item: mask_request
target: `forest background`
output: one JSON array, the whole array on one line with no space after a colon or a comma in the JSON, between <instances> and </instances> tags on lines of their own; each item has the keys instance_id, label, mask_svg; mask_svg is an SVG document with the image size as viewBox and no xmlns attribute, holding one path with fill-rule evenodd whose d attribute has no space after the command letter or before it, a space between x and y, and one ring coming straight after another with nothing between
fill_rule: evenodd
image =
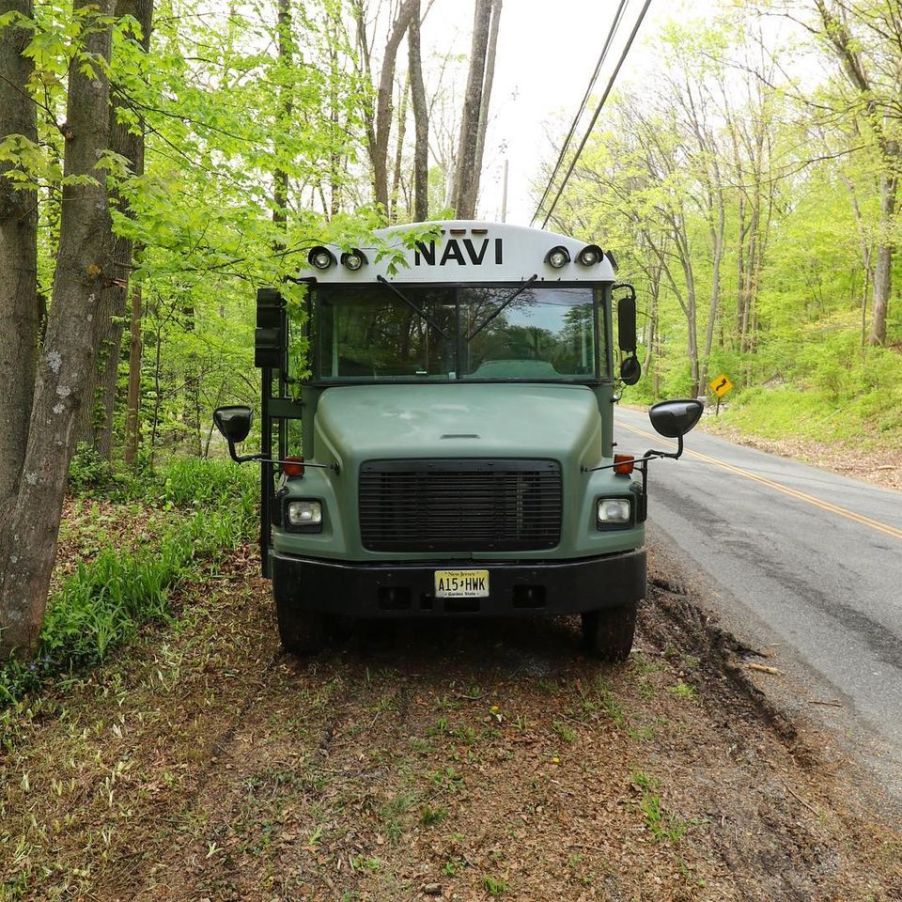
<instances>
[{"instance_id":1,"label":"forest background","mask_svg":"<svg viewBox=\"0 0 902 902\"><path fill-rule=\"evenodd\" d=\"M225 402L255 402L259 389L252 358L255 289L295 275L312 244L355 243L377 224L479 215L480 174L499 160L486 158L495 56L516 51L504 36L523 8L514 2L475 0L469 44L440 47L444 0L288 0L223 4L196 0L0 1L0 387L0 581L3 647L35 647L49 581L70 459L78 471L148 473L170 456L211 454L210 410ZM709 378L726 372L736 385L726 418L749 432L898 450L902 441L902 405L898 195L902 109L902 9L898 0L715 3L702 19L680 10L646 37L641 73L619 82L581 154L564 141L572 111L563 100L532 188L538 224L599 242L616 253L620 279L634 282L640 297L642 378L630 400L706 394ZM621 1L611 16L635 21L640 5Z\"/></svg>"}]
</instances>

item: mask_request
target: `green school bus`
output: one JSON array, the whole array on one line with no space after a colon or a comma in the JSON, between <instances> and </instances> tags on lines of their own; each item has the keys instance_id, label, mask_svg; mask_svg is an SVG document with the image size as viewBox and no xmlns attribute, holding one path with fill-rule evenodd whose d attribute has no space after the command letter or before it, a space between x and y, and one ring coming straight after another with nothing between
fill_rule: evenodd
<instances>
[{"instance_id":1,"label":"green school bus","mask_svg":"<svg viewBox=\"0 0 902 902\"><path fill-rule=\"evenodd\" d=\"M615 279L615 258L598 245L540 230L474 221L450 221L389 228L374 234L371 248L312 247L303 273L305 316L295 316L278 289L258 291L255 363L262 371L262 451L240 457L235 447L249 435L253 410L244 406L218 407L213 416L235 460L261 462L261 549L263 574L271 578L282 644L291 653L314 653L326 643L335 624L346 618L475 618L505 616L580 615L586 649L599 658L622 662L632 647L637 605L646 593L647 463L656 456L680 456L683 437L699 420L703 406L696 400L664 401L649 410L656 431L679 442L677 452L650 451L638 458L615 453L613 407L624 385L637 382L635 292Z\"/></svg>"}]
</instances>

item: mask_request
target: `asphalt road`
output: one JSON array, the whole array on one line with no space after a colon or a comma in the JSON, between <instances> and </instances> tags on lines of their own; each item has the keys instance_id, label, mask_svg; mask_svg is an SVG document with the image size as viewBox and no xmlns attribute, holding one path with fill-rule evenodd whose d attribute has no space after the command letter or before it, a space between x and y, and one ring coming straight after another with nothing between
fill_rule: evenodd
<instances>
[{"instance_id":1,"label":"asphalt road","mask_svg":"<svg viewBox=\"0 0 902 902\"><path fill-rule=\"evenodd\" d=\"M771 649L779 676L762 680L839 731L878 771L892 793L902 795L902 497L900 493L735 444L696 430L686 437L686 450L682 459L651 462L649 474L649 543L661 545L707 588L707 600L734 633L754 647ZM619 408L616 413L617 450L641 453L651 447L670 449L674 443L656 436L644 412Z\"/></svg>"}]
</instances>

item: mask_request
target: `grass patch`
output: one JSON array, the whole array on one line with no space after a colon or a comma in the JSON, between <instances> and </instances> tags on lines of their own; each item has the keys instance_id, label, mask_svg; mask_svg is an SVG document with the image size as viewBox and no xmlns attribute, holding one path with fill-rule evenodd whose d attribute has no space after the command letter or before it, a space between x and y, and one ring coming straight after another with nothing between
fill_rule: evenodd
<instances>
[{"instance_id":1,"label":"grass patch","mask_svg":"<svg viewBox=\"0 0 902 902\"><path fill-rule=\"evenodd\" d=\"M627 721L625 713L608 682L604 678L599 677L596 685L599 701L602 708L615 726L622 728L625 726Z\"/></svg>"},{"instance_id":2,"label":"grass patch","mask_svg":"<svg viewBox=\"0 0 902 902\"><path fill-rule=\"evenodd\" d=\"M482 883L483 887L490 896L495 897L499 897L508 891L509 887L507 881L501 878L487 875L483 877Z\"/></svg>"},{"instance_id":3,"label":"grass patch","mask_svg":"<svg viewBox=\"0 0 902 902\"><path fill-rule=\"evenodd\" d=\"M399 793L381 807L379 813L384 825L389 842L394 845L399 841L404 832L404 816L415 804L417 800L416 795L412 793Z\"/></svg>"},{"instance_id":4,"label":"grass patch","mask_svg":"<svg viewBox=\"0 0 902 902\"><path fill-rule=\"evenodd\" d=\"M445 821L449 815L448 809L443 806L432 807L427 805L421 812L420 823L425 827L433 827L438 825Z\"/></svg>"},{"instance_id":5,"label":"grass patch","mask_svg":"<svg viewBox=\"0 0 902 902\"><path fill-rule=\"evenodd\" d=\"M697 701L697 691L693 686L681 680L674 685L669 687L668 691L677 698L686 701Z\"/></svg>"},{"instance_id":6,"label":"grass patch","mask_svg":"<svg viewBox=\"0 0 902 902\"><path fill-rule=\"evenodd\" d=\"M902 448L902 393L898 385L898 352L882 350L872 357L884 379L875 378L875 371L868 372L868 384L863 385L851 376L863 376L865 369L857 367L851 370L835 367L834 378L815 379L808 390L787 386L771 388L753 387L741 392L720 414L720 423L749 435L775 440L797 438L820 442L843 442L869 449L881 450Z\"/></svg>"},{"instance_id":7,"label":"grass patch","mask_svg":"<svg viewBox=\"0 0 902 902\"><path fill-rule=\"evenodd\" d=\"M668 841L672 843L677 843L684 837L691 823L664 809L658 781L654 778L642 772L637 772L632 775L633 786L641 793L639 805L647 828L656 842Z\"/></svg>"},{"instance_id":8,"label":"grass patch","mask_svg":"<svg viewBox=\"0 0 902 902\"><path fill-rule=\"evenodd\" d=\"M172 512L154 544L126 551L108 544L89 562L82 562L49 600L37 656L31 662L11 661L0 668L0 708L18 702L24 695L36 691L50 677L102 662L114 648L130 640L144 623L166 621L170 616L169 596L172 589L198 570L199 563L236 546L250 535L255 513L257 487L256 474L222 462L187 460L173 462L161 475L129 483L132 498L142 495L144 501Z\"/></svg>"}]
</instances>

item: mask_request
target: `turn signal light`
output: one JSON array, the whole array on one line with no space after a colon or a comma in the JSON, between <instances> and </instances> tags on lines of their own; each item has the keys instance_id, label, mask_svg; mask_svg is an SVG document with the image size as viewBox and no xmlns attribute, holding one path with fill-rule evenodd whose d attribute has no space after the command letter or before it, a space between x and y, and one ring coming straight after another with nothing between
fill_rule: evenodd
<instances>
[{"instance_id":1,"label":"turn signal light","mask_svg":"<svg viewBox=\"0 0 902 902\"><path fill-rule=\"evenodd\" d=\"M305 471L303 463L304 457L288 457L283 461L282 472L287 477L296 477L303 476Z\"/></svg>"},{"instance_id":2,"label":"turn signal light","mask_svg":"<svg viewBox=\"0 0 902 902\"><path fill-rule=\"evenodd\" d=\"M614 454L614 465L613 469L616 474L621 475L629 475L633 473L635 459L633 455L623 454Z\"/></svg>"}]
</instances>

